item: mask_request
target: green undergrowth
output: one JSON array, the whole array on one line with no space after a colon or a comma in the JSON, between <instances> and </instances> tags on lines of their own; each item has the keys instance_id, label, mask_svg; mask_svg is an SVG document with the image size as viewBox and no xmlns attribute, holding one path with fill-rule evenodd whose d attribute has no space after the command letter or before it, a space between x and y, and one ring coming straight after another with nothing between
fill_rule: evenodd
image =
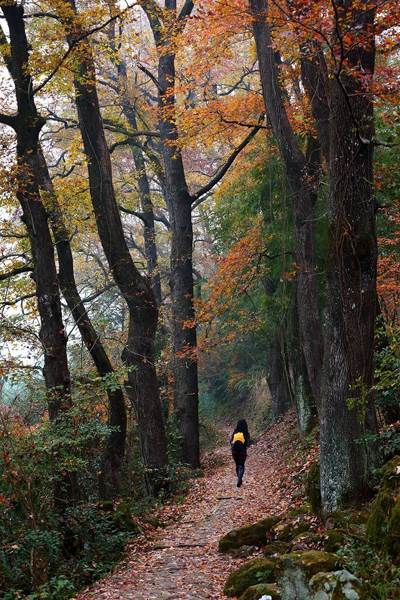
<instances>
[{"instance_id":1,"label":"green undergrowth","mask_svg":"<svg viewBox=\"0 0 400 600\"><path fill-rule=\"evenodd\" d=\"M332 551L342 557L347 569L369 586L370 600L392 600L400 598L400 502L399 498L400 484L400 456L396 455L380 469L381 479L378 492L372 504L361 511L346 509L328 515L322 525L325 529L322 537L325 550ZM318 478L314 475L319 472L319 466L316 462L310 469L307 484L307 492L314 514L320 515L321 509Z\"/></svg>"},{"instance_id":2,"label":"green undergrowth","mask_svg":"<svg viewBox=\"0 0 400 600\"><path fill-rule=\"evenodd\" d=\"M79 590L108 573L122 557L127 541L144 532L148 535L163 523L156 516L164 501L177 501L184 498L196 473L179 459L180 438L174 423L168 423L169 464L166 470L160 474L162 491L156 499L149 498L145 492L136 421L132 418L129 423L126 450L120 481L120 498L105 502L99 498L98 485L102 457L109 433L103 419L93 419L93 407L98 403L99 389L92 387L86 397L82 392L75 402L73 419L59 424L57 430L40 414L45 415L45 402L34 397L38 416L32 423L20 412L5 410L1 413L0 459L0 600L66 600L76 595ZM63 470L75 471L79 480L80 500L60 513L54 506L54 481Z\"/></svg>"},{"instance_id":3,"label":"green undergrowth","mask_svg":"<svg viewBox=\"0 0 400 600\"><path fill-rule=\"evenodd\" d=\"M370 585L370 600L392 600L400 598L400 568L393 564L393 560L391 556L385 554L377 551L366 539L364 535L350 534L345 536L344 544L335 553L342 556L346 563L348 570L357 577Z\"/></svg>"}]
</instances>

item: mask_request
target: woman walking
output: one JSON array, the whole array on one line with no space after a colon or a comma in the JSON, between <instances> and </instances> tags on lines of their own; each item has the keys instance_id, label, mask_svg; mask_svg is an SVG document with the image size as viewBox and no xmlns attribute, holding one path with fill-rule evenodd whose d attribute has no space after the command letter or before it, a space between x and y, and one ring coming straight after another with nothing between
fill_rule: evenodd
<instances>
[{"instance_id":1,"label":"woman walking","mask_svg":"<svg viewBox=\"0 0 400 600\"><path fill-rule=\"evenodd\" d=\"M237 487L241 487L245 467L245 463L247 456L247 449L250 444L250 435L248 429L247 423L245 419L240 419L232 435L230 443L231 443L232 456L236 464L236 471L238 478Z\"/></svg>"}]
</instances>

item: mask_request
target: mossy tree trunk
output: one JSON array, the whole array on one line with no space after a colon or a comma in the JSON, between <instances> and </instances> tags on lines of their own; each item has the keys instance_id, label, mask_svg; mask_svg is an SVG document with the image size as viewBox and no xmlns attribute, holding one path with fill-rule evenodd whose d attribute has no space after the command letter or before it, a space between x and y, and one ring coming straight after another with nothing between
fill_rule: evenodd
<instances>
[{"instance_id":1,"label":"mossy tree trunk","mask_svg":"<svg viewBox=\"0 0 400 600\"><path fill-rule=\"evenodd\" d=\"M307 161L299 145L289 120L284 101L284 92L279 81L276 59L268 18L268 0L248 0L253 17L253 32L255 40L265 107L279 150L285 169L286 178L288 182L292 204L295 239L295 259L299 268L297 279L299 333L310 384L314 398L318 401L320 394L320 385L323 350L318 303L318 281L315 242L315 209L316 195L311 165Z\"/></svg>"},{"instance_id":2,"label":"mossy tree trunk","mask_svg":"<svg viewBox=\"0 0 400 600\"><path fill-rule=\"evenodd\" d=\"M375 320L377 312L376 297L377 244L375 224L375 205L373 193L373 106L370 94L366 89L374 70L375 57L374 30L375 9L354 9L354 3L347 0L338 3L338 31L341 36L344 29L353 31L358 41L347 53L346 62L331 81L329 181L328 214L329 218L325 326L325 350L320 418L321 424L321 492L324 513L331 512L344 503L356 503L365 499L371 484L370 476L377 459L375 447L359 441L366 430L377 431L373 397L370 391L373 378L373 359ZM368 72L368 82L359 74ZM338 50L342 41L336 39Z\"/></svg>"}]
</instances>

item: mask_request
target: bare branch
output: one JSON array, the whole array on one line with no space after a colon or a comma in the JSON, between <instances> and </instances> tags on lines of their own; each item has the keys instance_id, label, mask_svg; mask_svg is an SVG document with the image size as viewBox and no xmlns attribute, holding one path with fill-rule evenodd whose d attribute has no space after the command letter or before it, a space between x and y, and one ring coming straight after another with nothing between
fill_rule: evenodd
<instances>
[{"instance_id":1,"label":"bare branch","mask_svg":"<svg viewBox=\"0 0 400 600\"><path fill-rule=\"evenodd\" d=\"M146 259L146 254L143 248L136 243L131 233L130 235L126 237L127 244L130 249L136 250L139 252L142 257Z\"/></svg>"},{"instance_id":2,"label":"bare branch","mask_svg":"<svg viewBox=\"0 0 400 600\"><path fill-rule=\"evenodd\" d=\"M89 303L91 302L103 294L107 291L115 287L117 287L116 286L115 282L111 282L105 286L100 290L94 293L81 301L84 303Z\"/></svg>"},{"instance_id":3,"label":"bare branch","mask_svg":"<svg viewBox=\"0 0 400 600\"><path fill-rule=\"evenodd\" d=\"M259 73L259 70L254 68L254 67L256 63L253 63L252 67L243 69L243 73L237 82L231 86L230 85L228 91L218 93L218 96L224 96L229 95L234 91L237 89L244 89L240 87L241 83L243 83L245 78L255 73ZM227 84L226 87L228 87Z\"/></svg>"},{"instance_id":4,"label":"bare branch","mask_svg":"<svg viewBox=\"0 0 400 600\"><path fill-rule=\"evenodd\" d=\"M144 226L149 226L146 219L145 218L143 213L131 210L126 208L121 205L118 205L120 210L125 213L128 214L135 216L141 220L146 225ZM170 229L171 227L170 223L167 218L161 215L162 216L156 216L154 213L153 217L155 221L163 223L167 229Z\"/></svg>"},{"instance_id":5,"label":"bare branch","mask_svg":"<svg viewBox=\"0 0 400 600\"><path fill-rule=\"evenodd\" d=\"M197 200L203 196L213 188L222 178L229 169L233 163L236 158L240 153L249 143L254 137L260 129L262 127L260 125L256 125L249 134L230 156L223 167L220 170L208 183L195 193L196 194L191 195L191 200L193 203ZM196 207L198 204L196 202Z\"/></svg>"}]
</instances>

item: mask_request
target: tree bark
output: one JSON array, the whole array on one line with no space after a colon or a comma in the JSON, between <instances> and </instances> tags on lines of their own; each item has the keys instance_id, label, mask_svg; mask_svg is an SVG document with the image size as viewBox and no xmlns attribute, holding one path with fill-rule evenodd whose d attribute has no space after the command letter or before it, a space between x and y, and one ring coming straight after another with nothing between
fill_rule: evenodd
<instances>
[{"instance_id":1,"label":"tree bark","mask_svg":"<svg viewBox=\"0 0 400 600\"><path fill-rule=\"evenodd\" d=\"M42 149L39 146L39 179L45 206L48 213L57 250L59 269L59 281L61 290L81 335L83 341L92 358L100 377L113 374L114 370L98 334L95 330L77 289L75 278L73 257L68 234ZM108 425L110 432L102 459L99 480L99 491L101 499L108 500L118 497L120 491L119 476L125 449L127 419L124 394L121 388L107 390L108 400Z\"/></svg>"},{"instance_id":2,"label":"tree bark","mask_svg":"<svg viewBox=\"0 0 400 600\"><path fill-rule=\"evenodd\" d=\"M287 115L279 82L268 19L268 0L249 0L253 18L253 31L256 43L263 95L265 106L279 149L284 164L292 200L296 255L296 262L299 268L297 278L298 304L300 337L313 396L318 401L320 394L320 380L322 368L323 348L318 307L318 282L316 262L315 235L315 210L316 192L308 181L309 169L305 158L299 147Z\"/></svg>"},{"instance_id":3,"label":"tree bark","mask_svg":"<svg viewBox=\"0 0 400 600\"><path fill-rule=\"evenodd\" d=\"M193 301L193 245L192 208L198 204L202 195L212 189L227 171L239 153L255 135L260 127L255 127L243 142L238 146L218 173L210 182L191 196L186 179L176 120L175 105L175 39L184 26L185 20L190 14L193 8L193 0L186 0L178 14L175 0L165 0L165 12L167 16L162 23L159 17L160 9L153 0L140 0L140 4L147 15L153 34L158 53L158 77L151 76L157 87L160 112L159 124L165 175L166 202L170 217L171 231L171 274L170 283L172 307L172 324L174 359L174 400L183 441L183 457L194 468L199 467L198 383L198 372L196 352L197 339Z\"/></svg>"},{"instance_id":4,"label":"tree bark","mask_svg":"<svg viewBox=\"0 0 400 600\"><path fill-rule=\"evenodd\" d=\"M317 409L315 403L308 378L308 374L302 347L300 341L297 301L297 290L295 290L293 302L293 307L292 326L290 344L290 356L293 373L294 389L298 427L303 437L309 433L318 423Z\"/></svg>"},{"instance_id":5,"label":"tree bark","mask_svg":"<svg viewBox=\"0 0 400 600\"><path fill-rule=\"evenodd\" d=\"M274 422L280 417L285 415L290 408L292 403L290 385L288 378L288 371L284 347L282 349L280 332L278 331L274 337L270 349L267 379L272 401L272 417Z\"/></svg>"},{"instance_id":6,"label":"tree bark","mask_svg":"<svg viewBox=\"0 0 400 600\"><path fill-rule=\"evenodd\" d=\"M362 74L373 75L375 54L373 26L375 15L374 8L355 10L353 1L338 1L337 31L347 29L363 39L347 52L347 66L343 65L331 81L329 187L328 210L329 223L328 240L326 320L325 325L325 358L324 362L321 411L321 487L323 510L327 513L346 503L356 503L364 499L369 492L371 470L377 459L375 448L358 442L366 428L377 432L373 398L370 392L373 376L373 356L376 309L376 276L377 248L373 188L373 105ZM349 410L348 401L353 401L357 407Z\"/></svg>"},{"instance_id":7,"label":"tree bark","mask_svg":"<svg viewBox=\"0 0 400 600\"><path fill-rule=\"evenodd\" d=\"M174 110L175 100L173 92L175 79L175 57L169 54L162 54L159 58L158 74L159 90L159 104L161 109L160 126L166 180L167 202L170 219L172 236L171 241L171 270L170 283L172 306L172 321L174 360L174 401L183 442L183 457L194 469L199 466L198 386L198 368L196 355L197 337L194 323L193 286L193 234L191 210L191 198L186 181L181 151L177 144L178 134L174 119Z\"/></svg>"},{"instance_id":8,"label":"tree bark","mask_svg":"<svg viewBox=\"0 0 400 600\"><path fill-rule=\"evenodd\" d=\"M126 243L113 185L111 161L105 137L96 87L96 79L93 58L87 40L82 38L82 31L76 19L76 9L74 0L64 0L66 12L59 16L66 28L68 43L80 49L76 58L77 70L74 74L75 98L84 149L88 159L88 169L91 198L101 243L115 281L129 308L129 324L127 344L123 352L123 359L130 369L128 376L127 393L134 407L137 417L142 456L145 469L145 481L148 493L156 495L162 484L162 472L167 464L167 446L154 361L154 341L158 318L158 312L150 280L142 276L136 268Z\"/></svg>"},{"instance_id":9,"label":"tree bark","mask_svg":"<svg viewBox=\"0 0 400 600\"><path fill-rule=\"evenodd\" d=\"M36 287L37 302L41 325L39 334L44 350L44 366L43 370L48 397L49 420L57 426L58 422L71 406L70 378L66 348L67 342L62 317L59 286L56 269L53 245L47 219L47 215L40 195L39 182L39 133L45 122L44 118L38 114L32 92L32 80L29 70L29 52L24 23L24 8L16 4L1 7L8 25L11 43L11 60L8 66L15 84L15 91L18 111L15 120L15 129L17 136L17 177L18 183L17 194L23 213L22 219L28 232L34 266L33 277ZM76 473L64 471L55 473L54 494L55 506L61 512L74 503L79 497Z\"/></svg>"},{"instance_id":10,"label":"tree bark","mask_svg":"<svg viewBox=\"0 0 400 600\"><path fill-rule=\"evenodd\" d=\"M152 29L156 46L158 50L158 99L160 111L159 124L166 182L166 198L171 227L171 267L170 284L172 308L171 313L174 359L174 403L181 435L183 459L196 469L200 465L199 446L198 399L198 367L196 355L197 336L194 319L193 292L193 235L191 209L192 201L186 180L181 150L178 144L179 135L175 119L175 55L171 53L170 46L173 40L174 30L162 25L158 18L153 4L145 1L140 3L147 16ZM170 15L168 19L180 20L176 15L176 0L166 0L165 6Z\"/></svg>"},{"instance_id":11,"label":"tree bark","mask_svg":"<svg viewBox=\"0 0 400 600\"><path fill-rule=\"evenodd\" d=\"M132 154L135 166L137 177L137 182L139 193L144 224L144 240L146 259L147 261L148 273L152 280L153 289L158 308L162 303L161 280L158 262L158 255L156 241L155 222L154 217L153 204L151 199L150 188L143 152L140 148L132 146Z\"/></svg>"},{"instance_id":12,"label":"tree bark","mask_svg":"<svg viewBox=\"0 0 400 600\"><path fill-rule=\"evenodd\" d=\"M271 408L272 418L274 422L280 417L284 415L290 408L292 403L292 392L287 359L285 335L286 325L284 318L283 321L275 327L275 331L272 334L272 340L269 345L267 363L267 380L269 389L271 396ZM266 293L268 297L273 298L276 293L277 289L276 283L272 277L268 277L266 281Z\"/></svg>"},{"instance_id":13,"label":"tree bark","mask_svg":"<svg viewBox=\"0 0 400 600\"><path fill-rule=\"evenodd\" d=\"M132 145L132 154L137 176L137 182L144 226L144 242L148 273L152 280L153 289L158 308L162 303L161 280L158 262L154 214L146 165L142 149L137 145ZM127 121L134 131L138 130L136 112L127 94L128 82L127 70L125 61L118 54L118 50L115 38L115 25L113 24L108 31L108 35L112 51L111 59L116 69L118 76L118 91L122 98L122 111ZM109 3L111 14L115 14L118 10L113 1Z\"/></svg>"}]
</instances>

